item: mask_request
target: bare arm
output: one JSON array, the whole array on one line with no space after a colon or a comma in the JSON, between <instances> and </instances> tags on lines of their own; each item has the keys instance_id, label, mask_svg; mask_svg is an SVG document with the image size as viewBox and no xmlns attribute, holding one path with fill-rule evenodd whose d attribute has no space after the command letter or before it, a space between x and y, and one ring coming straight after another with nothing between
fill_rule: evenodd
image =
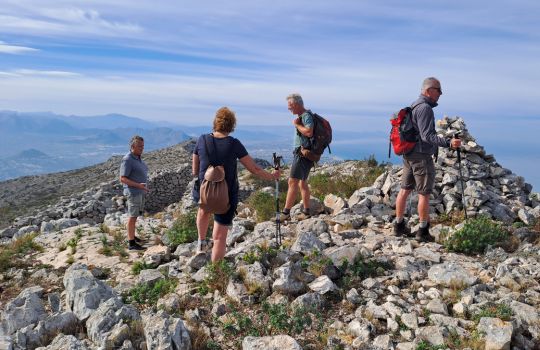
<instances>
[{"instance_id":1,"label":"bare arm","mask_svg":"<svg viewBox=\"0 0 540 350\"><path fill-rule=\"evenodd\" d=\"M268 172L258 166L255 162L251 156L247 155L241 158L240 157L240 161L250 172L259 177L266 180L270 180L279 179L280 174L280 170L276 170L271 173Z\"/></svg>"},{"instance_id":2,"label":"bare arm","mask_svg":"<svg viewBox=\"0 0 540 350\"><path fill-rule=\"evenodd\" d=\"M136 182L132 180L125 176L120 176L120 179L121 183L128 185L130 187L132 187L144 190L144 191L148 192L148 189L144 184Z\"/></svg>"},{"instance_id":3,"label":"bare arm","mask_svg":"<svg viewBox=\"0 0 540 350\"><path fill-rule=\"evenodd\" d=\"M302 118L297 118L295 119L294 119L293 123L298 131L303 135L306 137L312 137L313 133L313 128L309 128L303 125L301 119Z\"/></svg>"},{"instance_id":4,"label":"bare arm","mask_svg":"<svg viewBox=\"0 0 540 350\"><path fill-rule=\"evenodd\" d=\"M192 176L194 177L198 177L199 172L200 168L199 156L197 154L193 154L192 157Z\"/></svg>"}]
</instances>

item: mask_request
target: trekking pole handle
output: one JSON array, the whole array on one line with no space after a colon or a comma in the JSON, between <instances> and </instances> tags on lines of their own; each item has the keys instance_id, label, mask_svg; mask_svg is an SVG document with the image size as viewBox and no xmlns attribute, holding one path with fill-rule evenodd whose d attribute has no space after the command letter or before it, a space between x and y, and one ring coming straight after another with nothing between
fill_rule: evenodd
<instances>
[{"instance_id":1,"label":"trekking pole handle","mask_svg":"<svg viewBox=\"0 0 540 350\"><path fill-rule=\"evenodd\" d=\"M284 157L276 155L276 154L274 151L272 158L273 156L273 166L275 170L279 170L281 166L281 163Z\"/></svg>"}]
</instances>

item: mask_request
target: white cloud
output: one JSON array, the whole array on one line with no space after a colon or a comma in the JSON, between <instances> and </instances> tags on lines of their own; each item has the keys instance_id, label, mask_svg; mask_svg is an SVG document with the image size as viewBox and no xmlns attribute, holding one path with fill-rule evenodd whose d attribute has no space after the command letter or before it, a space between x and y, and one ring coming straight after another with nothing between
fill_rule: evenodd
<instances>
[{"instance_id":1,"label":"white cloud","mask_svg":"<svg viewBox=\"0 0 540 350\"><path fill-rule=\"evenodd\" d=\"M126 37L135 36L142 32L143 28L139 25L130 21L113 21L104 16L98 10L72 7L46 7L41 4L33 6L22 6L6 11L0 15L0 32L7 33L36 36L41 37L48 37L52 36L62 38L76 37L81 38L95 36L104 38L111 37Z\"/></svg>"},{"instance_id":2,"label":"white cloud","mask_svg":"<svg viewBox=\"0 0 540 350\"><path fill-rule=\"evenodd\" d=\"M33 76L56 77L76 77L81 75L79 73L64 71L47 71L43 70L21 69L17 69L10 72L4 72L4 73L13 75L14 76Z\"/></svg>"},{"instance_id":3,"label":"white cloud","mask_svg":"<svg viewBox=\"0 0 540 350\"><path fill-rule=\"evenodd\" d=\"M2 41L0 41L0 53L15 54L20 54L39 51L39 50L33 48L21 46L14 45L10 45Z\"/></svg>"}]
</instances>

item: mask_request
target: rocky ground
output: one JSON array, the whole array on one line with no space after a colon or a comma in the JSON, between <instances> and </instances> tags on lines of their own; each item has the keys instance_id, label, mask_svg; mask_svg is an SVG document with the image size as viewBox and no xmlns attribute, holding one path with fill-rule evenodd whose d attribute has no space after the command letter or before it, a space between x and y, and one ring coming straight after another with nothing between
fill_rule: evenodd
<instances>
[{"instance_id":1,"label":"rocky ground","mask_svg":"<svg viewBox=\"0 0 540 350\"><path fill-rule=\"evenodd\" d=\"M19 235L9 244L27 247L36 244L17 257L15 253L8 269L2 271L1 288L0 348L15 349L414 349L540 349L540 227L537 223L540 208L537 197L519 176L499 166L467 132L461 119L445 119L440 133L462 132L465 137L464 161L466 206L469 217L484 215L496 220L502 236L499 244L487 245L481 252L465 254L450 248L447 241L464 229L461 192L455 155L452 151L442 152L437 163L438 180L432 203L433 242L420 242L410 237L396 237L392 231L393 204L399 185L400 166L390 167L372 185L356 189L352 195L345 197L333 192L311 200L312 218L298 222L294 215L301 210L299 204L292 209L292 220L281 225L282 245L276 243L276 226L272 220L259 222L253 206L242 203L227 240L227 255L222 263L210 264L208 253L195 255L195 243L178 243L176 234L189 236L191 202L188 188L182 200L139 220L138 234L145 239L146 252L130 252L125 249L125 216L121 212L109 213L102 224L86 224ZM334 180L347 175L358 176L358 161L319 167L315 175ZM408 221L414 230L419 219L413 210ZM481 242L460 243L464 248Z\"/></svg>"}]
</instances>

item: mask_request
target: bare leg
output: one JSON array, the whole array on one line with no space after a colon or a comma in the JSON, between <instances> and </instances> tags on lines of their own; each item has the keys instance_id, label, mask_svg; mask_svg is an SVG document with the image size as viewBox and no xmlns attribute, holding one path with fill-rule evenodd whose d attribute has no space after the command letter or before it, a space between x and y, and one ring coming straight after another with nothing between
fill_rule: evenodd
<instances>
[{"instance_id":1,"label":"bare leg","mask_svg":"<svg viewBox=\"0 0 540 350\"><path fill-rule=\"evenodd\" d=\"M310 206L310 201L309 203L310 197L310 190L308 185L307 180L301 180L299 181L300 187L300 189L303 205L304 208L309 208Z\"/></svg>"},{"instance_id":2,"label":"bare leg","mask_svg":"<svg viewBox=\"0 0 540 350\"><path fill-rule=\"evenodd\" d=\"M420 221L429 222L429 202L430 194L425 195L419 194L418 209L418 210Z\"/></svg>"},{"instance_id":3,"label":"bare leg","mask_svg":"<svg viewBox=\"0 0 540 350\"><path fill-rule=\"evenodd\" d=\"M212 262L220 261L224 257L226 250L226 241L228 230L228 226L223 225L218 223L214 220L213 235L213 241L212 258L211 256Z\"/></svg>"},{"instance_id":4,"label":"bare leg","mask_svg":"<svg viewBox=\"0 0 540 350\"><path fill-rule=\"evenodd\" d=\"M197 214L196 224L197 226L199 240L205 240L206 238L207 230L208 232L209 221L211 213L207 213L203 211L203 210L199 208Z\"/></svg>"},{"instance_id":5,"label":"bare leg","mask_svg":"<svg viewBox=\"0 0 540 350\"><path fill-rule=\"evenodd\" d=\"M401 189L400 190L396 199L396 217L403 217L404 215L405 210L406 206L406 201L408 197L411 192L411 190Z\"/></svg>"},{"instance_id":6,"label":"bare leg","mask_svg":"<svg viewBox=\"0 0 540 350\"><path fill-rule=\"evenodd\" d=\"M127 224L127 228L128 240L134 240L135 238L135 228L137 217L129 217L128 220Z\"/></svg>"},{"instance_id":7,"label":"bare leg","mask_svg":"<svg viewBox=\"0 0 540 350\"><path fill-rule=\"evenodd\" d=\"M288 189L286 199L285 208L287 209L291 209L295 202L298 191L298 184L300 180L292 178L288 178Z\"/></svg>"}]
</instances>

